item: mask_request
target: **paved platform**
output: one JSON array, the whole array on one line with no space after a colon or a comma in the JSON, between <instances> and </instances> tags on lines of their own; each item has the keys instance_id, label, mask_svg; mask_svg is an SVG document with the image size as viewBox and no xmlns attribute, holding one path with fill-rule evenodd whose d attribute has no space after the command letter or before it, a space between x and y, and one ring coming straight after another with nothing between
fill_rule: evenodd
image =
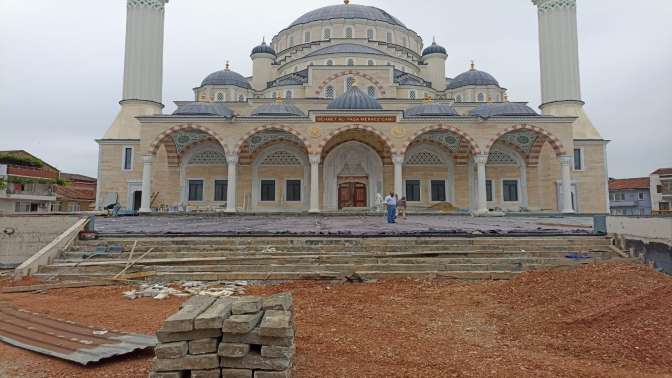
<instances>
[{"instance_id":1,"label":"paved platform","mask_svg":"<svg viewBox=\"0 0 672 378\"><path fill-rule=\"evenodd\" d=\"M540 216L478 217L450 215L414 215L405 220L401 218L397 224L387 224L383 216L374 216L282 215L159 215L157 216L122 217L97 217L95 225L96 231L103 234L143 234L156 235L163 234L264 235L316 235L393 236L469 234L508 235L535 234L551 235L556 234L580 235L593 233L593 221L591 217L566 216Z\"/></svg>"}]
</instances>

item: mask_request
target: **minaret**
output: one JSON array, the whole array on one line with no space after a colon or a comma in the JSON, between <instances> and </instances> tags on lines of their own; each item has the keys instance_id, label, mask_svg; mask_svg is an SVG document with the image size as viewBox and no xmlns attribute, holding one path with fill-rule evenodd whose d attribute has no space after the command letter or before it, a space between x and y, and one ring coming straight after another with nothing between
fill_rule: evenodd
<instances>
[{"instance_id":1,"label":"minaret","mask_svg":"<svg viewBox=\"0 0 672 378\"><path fill-rule=\"evenodd\" d=\"M160 114L163 107L162 100L164 23L165 5L169 0L127 0L127 13L123 88L120 111L112 125L105 134L104 139L139 139L139 126L135 117L146 115Z\"/></svg>"},{"instance_id":2,"label":"minaret","mask_svg":"<svg viewBox=\"0 0 672 378\"><path fill-rule=\"evenodd\" d=\"M581 98L581 91L579 67L578 46L576 0L531 0L538 8L540 63L542 98L541 109L544 115L565 116L574 116L578 118L574 126L574 139L602 139L599 133L594 127L583 110L584 103Z\"/></svg>"}]
</instances>

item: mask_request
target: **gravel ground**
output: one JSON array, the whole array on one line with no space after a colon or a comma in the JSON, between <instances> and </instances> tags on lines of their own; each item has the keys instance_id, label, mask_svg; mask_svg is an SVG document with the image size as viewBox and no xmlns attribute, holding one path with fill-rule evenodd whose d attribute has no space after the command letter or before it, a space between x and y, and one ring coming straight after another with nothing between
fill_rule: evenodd
<instances>
[{"instance_id":1,"label":"gravel ground","mask_svg":"<svg viewBox=\"0 0 672 378\"><path fill-rule=\"evenodd\" d=\"M262 234L324 234L383 235L430 233L471 233L476 232L505 234L510 233L587 233L592 231L592 217L477 217L446 215L412 215L406 220L400 219L398 224L387 224L382 216L312 216L252 215L226 216L206 216L190 215L188 216L151 216L129 217L98 217L95 224L96 230L102 233L121 233L125 234L140 233L156 234L161 233L200 233L243 234L247 233Z\"/></svg>"},{"instance_id":2,"label":"gravel ground","mask_svg":"<svg viewBox=\"0 0 672 378\"><path fill-rule=\"evenodd\" d=\"M297 330L297 352L294 371L295 377L422 377L671 377L672 372L672 278L643 266L618 263L603 263L572 271L524 273L513 281L465 282L433 280L393 280L362 284L311 282L294 282L282 285L249 287L248 294L266 294L291 290L295 299ZM78 321L135 332L150 333L156 330L167 316L176 311L181 300L176 298L163 301L144 299L132 301L121 299L122 287L55 290L45 294L22 294L0 295L0 300L10 301L23 308ZM85 368L0 343L0 377L147 377L152 353L138 353Z\"/></svg>"}]
</instances>

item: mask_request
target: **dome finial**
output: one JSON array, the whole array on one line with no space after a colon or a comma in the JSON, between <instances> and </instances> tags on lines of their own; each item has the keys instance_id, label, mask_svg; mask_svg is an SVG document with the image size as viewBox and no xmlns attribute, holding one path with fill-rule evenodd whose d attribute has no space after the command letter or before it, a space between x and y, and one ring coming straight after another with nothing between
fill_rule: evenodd
<instances>
[{"instance_id":1,"label":"dome finial","mask_svg":"<svg viewBox=\"0 0 672 378\"><path fill-rule=\"evenodd\" d=\"M428 104L433 102L433 100L431 96L430 95L426 95L424 98L424 103Z\"/></svg>"},{"instance_id":2,"label":"dome finial","mask_svg":"<svg viewBox=\"0 0 672 378\"><path fill-rule=\"evenodd\" d=\"M432 39L432 44L435 45L436 45L436 39L434 35Z\"/></svg>"},{"instance_id":3,"label":"dome finial","mask_svg":"<svg viewBox=\"0 0 672 378\"><path fill-rule=\"evenodd\" d=\"M262 45L265 44L265 36L262 36Z\"/></svg>"},{"instance_id":4,"label":"dome finial","mask_svg":"<svg viewBox=\"0 0 672 378\"><path fill-rule=\"evenodd\" d=\"M353 77L352 83L351 87L354 88L354 87L358 87L357 79Z\"/></svg>"},{"instance_id":5,"label":"dome finial","mask_svg":"<svg viewBox=\"0 0 672 378\"><path fill-rule=\"evenodd\" d=\"M470 70L473 71L475 70L475 65L474 60L471 60Z\"/></svg>"},{"instance_id":6,"label":"dome finial","mask_svg":"<svg viewBox=\"0 0 672 378\"><path fill-rule=\"evenodd\" d=\"M282 93L278 93L280 94L276 97L275 102L275 103L279 104L284 103L284 101L282 97Z\"/></svg>"},{"instance_id":7,"label":"dome finial","mask_svg":"<svg viewBox=\"0 0 672 378\"><path fill-rule=\"evenodd\" d=\"M227 60L225 66L225 70L228 71L230 70L230 64L229 60Z\"/></svg>"}]
</instances>

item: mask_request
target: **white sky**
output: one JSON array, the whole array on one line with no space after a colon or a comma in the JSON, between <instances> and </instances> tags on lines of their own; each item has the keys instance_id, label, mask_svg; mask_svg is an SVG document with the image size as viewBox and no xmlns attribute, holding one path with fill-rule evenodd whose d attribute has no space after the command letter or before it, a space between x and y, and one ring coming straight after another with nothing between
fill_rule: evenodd
<instances>
[{"instance_id":1,"label":"white sky","mask_svg":"<svg viewBox=\"0 0 672 378\"><path fill-rule=\"evenodd\" d=\"M125 0L0 0L0 150L24 148L62 170L96 176L97 145L93 140L101 137L118 111L122 85L125 18ZM608 146L610 177L645 176L657 168L672 164L672 0L654 0L638 3L628 0L579 0L579 34L583 97L588 114L605 139L613 140ZM356 3L382 7L419 34L428 45L434 36L448 51L447 75L452 77L466 70L471 59L475 59L478 68L491 73L508 89L511 100L528 102L536 109L540 99L536 9L529 0L426 0L413 2L398 0L352 0ZM171 0L166 9L166 27L164 81L164 101L167 113L175 109L172 101L193 99L192 89L209 73L223 68L225 60L230 60L233 69L246 76L251 74L250 50L266 36L267 40L305 12L325 5L338 4L339 0L232 1L228 0Z\"/></svg>"}]
</instances>

